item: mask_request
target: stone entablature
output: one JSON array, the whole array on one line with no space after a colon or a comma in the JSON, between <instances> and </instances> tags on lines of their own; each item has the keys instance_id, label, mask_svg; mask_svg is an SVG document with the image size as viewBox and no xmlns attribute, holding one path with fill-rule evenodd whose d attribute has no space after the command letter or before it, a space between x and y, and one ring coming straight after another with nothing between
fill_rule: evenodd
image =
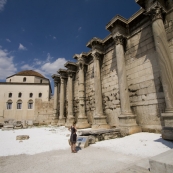
<instances>
[{"instance_id":1,"label":"stone entablature","mask_svg":"<svg viewBox=\"0 0 173 173\"><path fill-rule=\"evenodd\" d=\"M169 138L169 135L165 135L169 128L173 128L172 121L173 81L172 77L173 61L173 46L172 23L171 23L173 12L172 8L173 2L168 0L167 1L159 0L154 1L146 0L135 0L142 8L128 19L119 15L115 17L106 25L106 29L111 33L103 40L94 36L86 45L91 49L88 53L75 54L74 57L78 62L74 63L66 63L65 67L67 67L66 74L68 70L73 70L69 67L73 64L75 69L73 84L76 88L73 90L74 96L73 115L79 123L83 122L91 124L92 128L107 128L110 126L116 126L121 128L122 133L129 134L139 132L141 127L143 131L158 131L164 128L163 138Z\"/></svg>"}]
</instances>

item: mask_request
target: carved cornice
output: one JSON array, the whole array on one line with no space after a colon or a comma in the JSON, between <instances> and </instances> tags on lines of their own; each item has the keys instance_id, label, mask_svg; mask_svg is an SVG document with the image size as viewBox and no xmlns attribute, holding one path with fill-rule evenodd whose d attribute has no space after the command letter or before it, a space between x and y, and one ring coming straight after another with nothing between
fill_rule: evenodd
<instances>
[{"instance_id":1,"label":"carved cornice","mask_svg":"<svg viewBox=\"0 0 173 173\"><path fill-rule=\"evenodd\" d=\"M54 74L53 73L52 77L54 80L54 86L55 86L59 85L57 84L60 83L60 75Z\"/></svg>"},{"instance_id":2,"label":"carved cornice","mask_svg":"<svg viewBox=\"0 0 173 173\"><path fill-rule=\"evenodd\" d=\"M103 39L102 41L100 38L95 37L93 38L88 42L86 46L90 48L92 48L93 45L101 45L102 47L103 43Z\"/></svg>"},{"instance_id":3,"label":"carved cornice","mask_svg":"<svg viewBox=\"0 0 173 173\"><path fill-rule=\"evenodd\" d=\"M77 69L77 64L73 62L67 61L69 62L67 62L63 65L68 69L74 71L78 70Z\"/></svg>"},{"instance_id":4,"label":"carved cornice","mask_svg":"<svg viewBox=\"0 0 173 173\"><path fill-rule=\"evenodd\" d=\"M118 23L122 25L126 25L125 26L128 24L128 20L123 17L119 15L115 16L106 26L106 29L110 31L111 33L112 28Z\"/></svg>"},{"instance_id":5,"label":"carved cornice","mask_svg":"<svg viewBox=\"0 0 173 173\"><path fill-rule=\"evenodd\" d=\"M60 75L61 80L62 79L66 79L67 77L67 70L65 69L59 69L58 72Z\"/></svg>"}]
</instances>

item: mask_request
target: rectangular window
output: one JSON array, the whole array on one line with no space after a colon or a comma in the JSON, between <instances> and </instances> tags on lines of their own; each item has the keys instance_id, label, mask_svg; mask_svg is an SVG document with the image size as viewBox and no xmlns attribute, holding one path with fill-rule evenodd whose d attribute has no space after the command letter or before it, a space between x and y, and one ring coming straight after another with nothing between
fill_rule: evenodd
<instances>
[{"instance_id":1,"label":"rectangular window","mask_svg":"<svg viewBox=\"0 0 173 173\"><path fill-rule=\"evenodd\" d=\"M21 109L22 107L22 103L17 103L17 109Z\"/></svg>"},{"instance_id":2,"label":"rectangular window","mask_svg":"<svg viewBox=\"0 0 173 173\"><path fill-rule=\"evenodd\" d=\"M12 109L12 103L7 103L7 109Z\"/></svg>"},{"instance_id":3,"label":"rectangular window","mask_svg":"<svg viewBox=\"0 0 173 173\"><path fill-rule=\"evenodd\" d=\"M33 103L28 103L28 109L32 109L33 107Z\"/></svg>"}]
</instances>

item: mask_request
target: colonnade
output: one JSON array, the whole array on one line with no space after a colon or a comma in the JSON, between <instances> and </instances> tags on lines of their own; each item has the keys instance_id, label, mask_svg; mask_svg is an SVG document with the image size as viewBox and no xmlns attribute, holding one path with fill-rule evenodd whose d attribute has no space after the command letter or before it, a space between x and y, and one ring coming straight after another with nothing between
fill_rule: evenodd
<instances>
[{"instance_id":1,"label":"colonnade","mask_svg":"<svg viewBox=\"0 0 173 173\"><path fill-rule=\"evenodd\" d=\"M173 74L173 62L171 56L169 45L167 39L166 32L164 26L162 14L163 10L159 3L157 3L145 13L152 17L152 27L156 50L158 56L158 60L160 67L160 71L164 93L165 94L166 110L162 115L165 123L165 127L169 127L169 129L164 128L163 135L167 139L171 137L166 133L167 129L172 135L173 131L168 130L173 127ZM77 63L66 62L65 66L67 67L67 70L60 69L59 72L60 76L58 77L60 86L60 112L58 124L63 125L69 126L74 120L73 107L73 77L77 71L79 75L78 91L79 105L79 115L77 120L77 124L78 128L86 128L90 127L86 114L85 109L85 69L87 65L85 61L87 55L83 53L79 55L75 55L74 59L77 59ZM126 40L128 35L127 28L128 22L124 20L120 20L120 17L117 17L117 19L113 19L112 23L107 25L107 29L110 31L115 44L114 51L116 56L117 66L118 82L120 95L121 113L119 117L120 126L124 133L129 134L140 132L141 128L137 125L136 120L136 116L132 112L130 106L129 94L128 89L125 64L125 49L124 44ZM95 111L93 115L93 121L92 128L95 129L110 128L106 120L106 116L104 114L102 104L102 95L101 78L100 61L104 55L104 52L102 48L103 45L99 39L98 40L92 39L90 42L90 48L92 49L90 55L93 59L94 69L94 79L95 101ZM67 80L68 94L68 115L65 122L64 112L65 98L65 80ZM55 115L57 112L57 108L58 90L55 90L55 101L54 105ZM57 79L55 76L54 81Z\"/></svg>"}]
</instances>

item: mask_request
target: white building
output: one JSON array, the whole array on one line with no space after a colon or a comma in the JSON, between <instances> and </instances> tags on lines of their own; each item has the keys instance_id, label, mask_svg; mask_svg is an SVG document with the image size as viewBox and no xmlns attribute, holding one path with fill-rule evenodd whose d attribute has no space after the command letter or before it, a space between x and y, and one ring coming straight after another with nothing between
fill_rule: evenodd
<instances>
[{"instance_id":1,"label":"white building","mask_svg":"<svg viewBox=\"0 0 173 173\"><path fill-rule=\"evenodd\" d=\"M6 78L6 82L0 82L0 122L2 122L5 120L11 119L20 120L37 120L38 118L39 113L41 112L42 104L43 102L45 106L45 104L50 103L51 89L50 83L49 80L39 73L35 71L31 70L25 70L27 71L22 71ZM46 112L50 112L48 111L46 110Z\"/></svg>"}]
</instances>

